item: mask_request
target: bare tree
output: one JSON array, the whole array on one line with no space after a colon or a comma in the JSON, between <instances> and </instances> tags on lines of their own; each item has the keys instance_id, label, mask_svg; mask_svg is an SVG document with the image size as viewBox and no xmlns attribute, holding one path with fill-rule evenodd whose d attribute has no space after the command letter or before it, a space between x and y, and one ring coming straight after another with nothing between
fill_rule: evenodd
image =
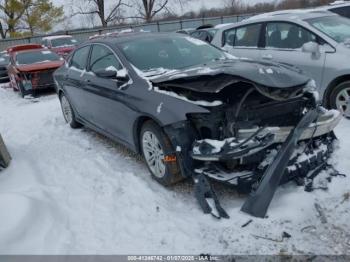
<instances>
[{"instance_id":1,"label":"bare tree","mask_svg":"<svg viewBox=\"0 0 350 262\"><path fill-rule=\"evenodd\" d=\"M105 0L86 0L88 1L83 1L81 5L77 7L78 11L73 11L73 12L72 16L79 15L97 15L99 18L103 27L107 27L108 23L112 22L116 20L119 20L122 15L122 14L121 10L123 6L130 6L124 1L126 0L121 0L113 1L113 4L108 12L106 12Z\"/></svg>"},{"instance_id":2,"label":"bare tree","mask_svg":"<svg viewBox=\"0 0 350 262\"><path fill-rule=\"evenodd\" d=\"M146 22L150 22L159 14L164 11L168 14L175 13L171 10L176 7L180 7L182 9L184 4L190 0L176 0L171 1L167 0L132 0L133 6L134 7L136 11L136 15L129 18L135 18L144 20Z\"/></svg>"}]
</instances>

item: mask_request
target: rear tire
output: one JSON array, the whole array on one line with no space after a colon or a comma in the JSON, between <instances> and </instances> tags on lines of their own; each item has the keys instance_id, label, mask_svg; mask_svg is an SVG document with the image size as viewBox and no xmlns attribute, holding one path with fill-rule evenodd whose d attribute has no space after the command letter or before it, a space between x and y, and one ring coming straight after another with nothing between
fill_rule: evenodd
<instances>
[{"instance_id":1,"label":"rear tire","mask_svg":"<svg viewBox=\"0 0 350 262\"><path fill-rule=\"evenodd\" d=\"M65 120L71 127L71 128L75 129L81 127L82 125L76 121L75 113L74 112L71 106L69 101L66 96L62 93L60 96L60 100L62 112Z\"/></svg>"},{"instance_id":2,"label":"rear tire","mask_svg":"<svg viewBox=\"0 0 350 262\"><path fill-rule=\"evenodd\" d=\"M184 179L181 173L180 168L177 161L175 151L172 146L170 140L161 128L157 124L152 121L146 121L142 127L140 135L140 141L141 151L144 158L146 162L148 168L153 178L158 182L164 186L168 186L176 183Z\"/></svg>"},{"instance_id":3,"label":"rear tire","mask_svg":"<svg viewBox=\"0 0 350 262\"><path fill-rule=\"evenodd\" d=\"M350 81L346 81L346 82L341 83L334 88L331 92L329 96L329 104L330 108L337 109L341 111L346 118L350 118Z\"/></svg>"}]
</instances>

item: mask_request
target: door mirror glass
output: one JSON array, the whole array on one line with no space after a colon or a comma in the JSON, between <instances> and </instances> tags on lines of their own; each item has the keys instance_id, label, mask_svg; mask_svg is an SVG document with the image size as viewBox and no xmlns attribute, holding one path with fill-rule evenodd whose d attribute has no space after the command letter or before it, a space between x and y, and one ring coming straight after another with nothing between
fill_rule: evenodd
<instances>
[{"instance_id":1,"label":"door mirror glass","mask_svg":"<svg viewBox=\"0 0 350 262\"><path fill-rule=\"evenodd\" d=\"M315 54L320 53L320 48L319 44L318 44L315 42L309 42L305 43L302 47L302 51L306 53L308 53Z\"/></svg>"}]
</instances>

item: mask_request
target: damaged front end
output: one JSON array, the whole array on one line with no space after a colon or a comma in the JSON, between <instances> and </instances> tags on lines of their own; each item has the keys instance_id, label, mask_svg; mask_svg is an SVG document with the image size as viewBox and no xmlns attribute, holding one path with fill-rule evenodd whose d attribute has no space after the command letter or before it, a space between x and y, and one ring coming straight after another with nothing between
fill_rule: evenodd
<instances>
[{"instance_id":1,"label":"damaged front end","mask_svg":"<svg viewBox=\"0 0 350 262\"><path fill-rule=\"evenodd\" d=\"M26 93L30 93L32 91L44 89L54 88L53 71L54 73L55 69L47 69L49 70L45 70L26 72L20 72L18 76L18 80L21 85Z\"/></svg>"},{"instance_id":2,"label":"damaged front end","mask_svg":"<svg viewBox=\"0 0 350 262\"><path fill-rule=\"evenodd\" d=\"M210 76L201 76L182 78L176 80L157 82L158 90L163 92L174 93L194 103L198 101L208 101L206 108L211 112L206 114L187 114L188 120L164 128L175 146L182 148L181 152L177 152L180 161L183 174L194 179L198 200L205 213L211 213L218 217L229 217L221 206L208 180L215 180L235 187L241 192L252 194L243 206L242 211L258 217L265 217L267 209L278 186L283 183L293 180L299 181L315 170L321 171L333 150L333 142L335 138L333 131L341 119L341 114L335 110L328 111L319 105L314 91L309 89L308 82L283 88L271 87L227 74L217 73ZM192 87L200 85L200 80L205 87L201 90ZM222 101L217 105L213 107L213 101ZM212 205L208 199L212 199Z\"/></svg>"}]
</instances>

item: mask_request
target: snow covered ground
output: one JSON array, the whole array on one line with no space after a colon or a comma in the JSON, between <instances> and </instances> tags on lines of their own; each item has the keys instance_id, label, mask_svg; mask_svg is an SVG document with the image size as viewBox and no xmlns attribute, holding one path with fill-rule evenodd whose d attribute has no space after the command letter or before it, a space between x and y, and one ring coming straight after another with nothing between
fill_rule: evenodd
<instances>
[{"instance_id":1,"label":"snow covered ground","mask_svg":"<svg viewBox=\"0 0 350 262\"><path fill-rule=\"evenodd\" d=\"M0 254L197 254L201 253L224 254L350 254L350 137L350 121L344 119L336 131L340 139L340 146L334 155L333 160L340 171L349 174L347 178L335 177L329 185L329 191L318 190L308 194L291 182L279 189L270 207L267 219L256 219L238 211L246 198L221 185L215 185L224 206L232 218L228 220L218 220L203 214L193 196L191 182L185 182L172 188L164 188L151 179L144 163L136 156L121 146L86 129L72 130L64 122L56 95L50 95L35 99L22 99L10 90L0 88L0 131L14 159L9 168L0 172ZM315 202L321 207L327 221L323 223L315 208ZM284 231L290 234L292 238L281 238ZM251 219L252 223L245 227L240 227ZM256 236L271 238L275 241L260 238ZM325 174L319 180L324 183Z\"/></svg>"}]
</instances>

